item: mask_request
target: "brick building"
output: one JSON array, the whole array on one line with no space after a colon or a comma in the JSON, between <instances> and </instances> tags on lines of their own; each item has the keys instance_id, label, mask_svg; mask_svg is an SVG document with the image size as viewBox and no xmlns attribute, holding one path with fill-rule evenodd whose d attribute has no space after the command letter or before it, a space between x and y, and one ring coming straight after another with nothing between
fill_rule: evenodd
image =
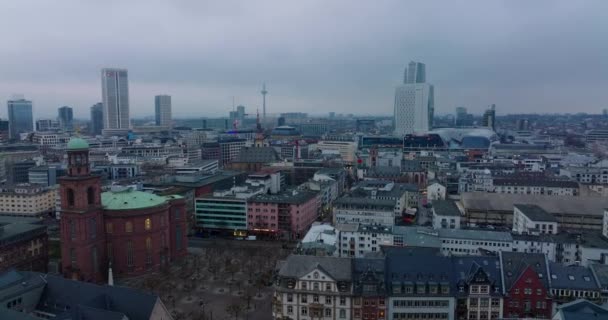
<instances>
[{"instance_id":1,"label":"brick building","mask_svg":"<svg viewBox=\"0 0 608 320\"><path fill-rule=\"evenodd\" d=\"M153 194L126 189L101 192L100 176L91 174L88 159L89 147L87 142L75 137L68 144L68 175L60 178L60 192L62 213L61 231L62 272L65 277L94 282L101 282L105 280L108 267L111 263L115 275L137 275L152 271L156 271L170 262L187 254L185 202L181 196L158 196Z\"/></svg>"},{"instance_id":2,"label":"brick building","mask_svg":"<svg viewBox=\"0 0 608 320\"><path fill-rule=\"evenodd\" d=\"M29 219L21 217L0 217L0 273L13 268L23 270L46 272L48 261L48 241L47 226L37 223L36 219Z\"/></svg>"}]
</instances>

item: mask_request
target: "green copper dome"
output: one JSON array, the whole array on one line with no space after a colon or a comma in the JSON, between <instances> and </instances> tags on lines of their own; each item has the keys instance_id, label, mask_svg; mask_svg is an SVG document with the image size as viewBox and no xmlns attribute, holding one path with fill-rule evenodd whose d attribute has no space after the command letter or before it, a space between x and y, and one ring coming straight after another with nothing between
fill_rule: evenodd
<instances>
[{"instance_id":1,"label":"green copper dome","mask_svg":"<svg viewBox=\"0 0 608 320\"><path fill-rule=\"evenodd\" d=\"M117 188L111 191L101 193L101 200L103 207L107 210L121 210L140 209L158 206L167 202L167 198L150 193L133 190L132 188L128 187L121 190Z\"/></svg>"},{"instance_id":2,"label":"green copper dome","mask_svg":"<svg viewBox=\"0 0 608 320\"><path fill-rule=\"evenodd\" d=\"M70 139L67 145L67 149L70 150L88 149L89 147L89 145L87 141L81 138L77 138L75 137Z\"/></svg>"}]
</instances>

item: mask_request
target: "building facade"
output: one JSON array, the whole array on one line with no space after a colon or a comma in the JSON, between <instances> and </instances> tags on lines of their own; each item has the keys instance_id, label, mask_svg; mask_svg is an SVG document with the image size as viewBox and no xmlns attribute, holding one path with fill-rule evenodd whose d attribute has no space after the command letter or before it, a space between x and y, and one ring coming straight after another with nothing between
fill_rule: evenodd
<instances>
[{"instance_id":1,"label":"building facade","mask_svg":"<svg viewBox=\"0 0 608 320\"><path fill-rule=\"evenodd\" d=\"M62 216L61 229L62 274L66 277L91 282L102 282L106 280L107 270L111 266L116 274L137 275L159 270L187 253L185 202L181 196L160 196L143 192L135 191L129 188L101 193L100 175L91 175L88 158L89 147L87 141L74 137L68 144L68 175L60 178L60 191Z\"/></svg>"},{"instance_id":2,"label":"building facade","mask_svg":"<svg viewBox=\"0 0 608 320\"><path fill-rule=\"evenodd\" d=\"M172 124L172 116L171 95L156 95L155 98L155 122L157 126L161 126L165 127L170 128Z\"/></svg>"},{"instance_id":3,"label":"building facade","mask_svg":"<svg viewBox=\"0 0 608 320\"><path fill-rule=\"evenodd\" d=\"M421 63L411 62L406 69L406 82L402 85L397 87L395 92L394 119L395 134L399 136L403 136L414 133L426 133L431 129L434 109L434 87L426 82L425 65Z\"/></svg>"},{"instance_id":4,"label":"building facade","mask_svg":"<svg viewBox=\"0 0 608 320\"><path fill-rule=\"evenodd\" d=\"M103 114L104 129L130 129L129 106L129 98L128 73L126 69L121 69L105 68L101 70Z\"/></svg>"},{"instance_id":5,"label":"building facade","mask_svg":"<svg viewBox=\"0 0 608 320\"><path fill-rule=\"evenodd\" d=\"M103 121L103 104L101 103L96 103L95 105L91 106L90 111L90 116L91 120L89 128L89 133L92 135L100 135L102 132L104 122Z\"/></svg>"},{"instance_id":6,"label":"building facade","mask_svg":"<svg viewBox=\"0 0 608 320\"><path fill-rule=\"evenodd\" d=\"M74 130L73 125L73 109L67 106L63 106L63 107L58 108L58 119L61 130L66 131L72 131Z\"/></svg>"},{"instance_id":7,"label":"building facade","mask_svg":"<svg viewBox=\"0 0 608 320\"><path fill-rule=\"evenodd\" d=\"M9 138L12 140L19 140L21 133L33 132L33 124L32 101L27 100L23 99L19 99L15 100L9 100L7 103L8 110L9 130Z\"/></svg>"}]
</instances>

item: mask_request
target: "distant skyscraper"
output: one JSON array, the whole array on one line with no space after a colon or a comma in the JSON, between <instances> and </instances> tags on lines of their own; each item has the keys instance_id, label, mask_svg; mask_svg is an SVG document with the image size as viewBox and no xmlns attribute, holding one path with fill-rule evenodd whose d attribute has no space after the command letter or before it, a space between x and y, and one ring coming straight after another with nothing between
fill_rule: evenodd
<instances>
[{"instance_id":1,"label":"distant skyscraper","mask_svg":"<svg viewBox=\"0 0 608 320\"><path fill-rule=\"evenodd\" d=\"M102 82L102 91L103 113L104 129L129 129L130 125L129 112L129 100L128 77L127 69L119 69L105 68L101 70Z\"/></svg>"},{"instance_id":2,"label":"distant skyscraper","mask_svg":"<svg viewBox=\"0 0 608 320\"><path fill-rule=\"evenodd\" d=\"M102 133L103 125L103 107L102 103L97 103L90 108L91 118L90 128L89 133L95 135L99 135Z\"/></svg>"},{"instance_id":3,"label":"distant skyscraper","mask_svg":"<svg viewBox=\"0 0 608 320\"><path fill-rule=\"evenodd\" d=\"M486 110L483 116L483 126L486 127L490 128L495 131L495 124L496 126L495 119L495 112L496 114L495 108L495 104L493 104L490 108Z\"/></svg>"},{"instance_id":4,"label":"distant skyscraper","mask_svg":"<svg viewBox=\"0 0 608 320\"><path fill-rule=\"evenodd\" d=\"M9 100L7 103L8 108L9 132L9 139L20 139L20 133L33 132L33 123L32 102L28 100L22 99L16 100Z\"/></svg>"},{"instance_id":5,"label":"distant skyscraper","mask_svg":"<svg viewBox=\"0 0 608 320\"><path fill-rule=\"evenodd\" d=\"M0 119L0 143L5 142L9 140L9 121ZM4 174L2 173L4 172L0 173L0 177Z\"/></svg>"},{"instance_id":6,"label":"distant skyscraper","mask_svg":"<svg viewBox=\"0 0 608 320\"><path fill-rule=\"evenodd\" d=\"M65 131L73 131L73 109L67 106L63 106L63 107L58 108L58 118L59 124L61 129Z\"/></svg>"},{"instance_id":7,"label":"distant skyscraper","mask_svg":"<svg viewBox=\"0 0 608 320\"><path fill-rule=\"evenodd\" d=\"M156 95L155 98L155 111L156 125L159 126L170 127L172 120L172 116L171 96L167 95Z\"/></svg>"},{"instance_id":8,"label":"distant skyscraper","mask_svg":"<svg viewBox=\"0 0 608 320\"><path fill-rule=\"evenodd\" d=\"M394 110L394 114L395 134L399 136L414 133L423 133L429 131L432 125L434 109L434 87L426 82L425 65L421 63L411 62L405 72L404 84L396 88Z\"/></svg>"},{"instance_id":9,"label":"distant skyscraper","mask_svg":"<svg viewBox=\"0 0 608 320\"><path fill-rule=\"evenodd\" d=\"M266 118L266 96L268 92L266 89L265 83L264 83L262 88L261 93L263 97L263 119L265 122Z\"/></svg>"}]
</instances>

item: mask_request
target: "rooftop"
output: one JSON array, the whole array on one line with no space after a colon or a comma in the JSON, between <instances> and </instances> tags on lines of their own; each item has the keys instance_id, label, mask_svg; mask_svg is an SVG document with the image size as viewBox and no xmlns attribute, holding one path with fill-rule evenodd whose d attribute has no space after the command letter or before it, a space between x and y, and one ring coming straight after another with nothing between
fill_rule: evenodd
<instances>
[{"instance_id":1,"label":"rooftop","mask_svg":"<svg viewBox=\"0 0 608 320\"><path fill-rule=\"evenodd\" d=\"M461 216L461 213L455 202L450 200L433 200L432 203L433 212L437 215L440 216Z\"/></svg>"},{"instance_id":2,"label":"rooftop","mask_svg":"<svg viewBox=\"0 0 608 320\"><path fill-rule=\"evenodd\" d=\"M599 287L595 280L595 278L590 268L576 265L566 266L559 263L551 262L550 261L551 284L553 288L563 289L562 288L581 290L599 290Z\"/></svg>"},{"instance_id":3,"label":"rooftop","mask_svg":"<svg viewBox=\"0 0 608 320\"><path fill-rule=\"evenodd\" d=\"M551 214L547 212L540 207L536 205L530 204L526 205L522 204L517 204L513 206L516 208L529 218L529 219L533 221L554 222L558 222L558 220Z\"/></svg>"},{"instance_id":4,"label":"rooftop","mask_svg":"<svg viewBox=\"0 0 608 320\"><path fill-rule=\"evenodd\" d=\"M307 202L318 195L318 194L314 192L302 191L294 191L288 191L282 192L278 194L263 194L257 195L251 198L250 201L258 203L262 202L271 203L294 204L301 204Z\"/></svg>"},{"instance_id":5,"label":"rooftop","mask_svg":"<svg viewBox=\"0 0 608 320\"><path fill-rule=\"evenodd\" d=\"M75 150L88 149L89 147L89 143L85 140L81 138L76 137L72 137L67 144L67 149L70 150Z\"/></svg>"},{"instance_id":6,"label":"rooftop","mask_svg":"<svg viewBox=\"0 0 608 320\"><path fill-rule=\"evenodd\" d=\"M507 232L473 229L475 230L461 229L440 229L436 231L438 231L440 238L465 239L478 240L495 241L512 242L513 239L511 233Z\"/></svg>"},{"instance_id":7,"label":"rooftop","mask_svg":"<svg viewBox=\"0 0 608 320\"><path fill-rule=\"evenodd\" d=\"M136 191L132 188L128 187L123 190L103 192L101 195L102 204L106 210L125 210L140 209L158 206L166 203L168 199L163 196L159 196L149 192Z\"/></svg>"},{"instance_id":8,"label":"rooftop","mask_svg":"<svg viewBox=\"0 0 608 320\"><path fill-rule=\"evenodd\" d=\"M318 268L321 269L334 279L338 281L352 281L352 272L351 259L347 258L310 256L296 255L291 254L285 261L279 271L279 276L284 277L288 277L299 278L309 273Z\"/></svg>"}]
</instances>

